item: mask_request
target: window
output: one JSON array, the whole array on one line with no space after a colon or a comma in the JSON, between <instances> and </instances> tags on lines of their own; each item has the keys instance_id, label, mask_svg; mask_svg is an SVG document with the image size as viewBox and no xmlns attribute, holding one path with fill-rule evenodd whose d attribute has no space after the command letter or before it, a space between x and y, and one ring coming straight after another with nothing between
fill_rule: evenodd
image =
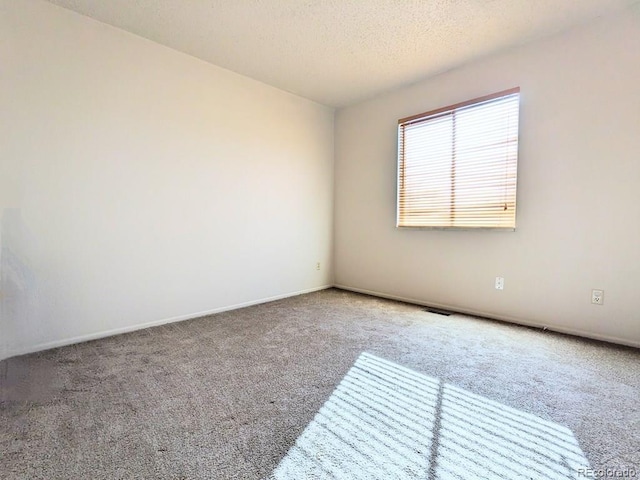
<instances>
[{"instance_id":1,"label":"window","mask_svg":"<svg viewBox=\"0 0 640 480\"><path fill-rule=\"evenodd\" d=\"M399 120L398 135L398 186L397 227L476 228L488 228L515 229L518 141L519 87L477 99Z\"/></svg>"}]
</instances>

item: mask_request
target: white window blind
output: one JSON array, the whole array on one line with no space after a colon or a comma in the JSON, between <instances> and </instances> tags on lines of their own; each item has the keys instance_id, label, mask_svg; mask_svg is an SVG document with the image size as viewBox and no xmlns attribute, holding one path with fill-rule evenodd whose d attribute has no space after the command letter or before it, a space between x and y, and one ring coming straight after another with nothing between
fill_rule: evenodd
<instances>
[{"instance_id":1,"label":"white window blind","mask_svg":"<svg viewBox=\"0 0 640 480\"><path fill-rule=\"evenodd\" d=\"M515 229L518 140L519 88L509 90L400 120L398 132L398 184L397 227L475 228L492 228Z\"/></svg>"}]
</instances>

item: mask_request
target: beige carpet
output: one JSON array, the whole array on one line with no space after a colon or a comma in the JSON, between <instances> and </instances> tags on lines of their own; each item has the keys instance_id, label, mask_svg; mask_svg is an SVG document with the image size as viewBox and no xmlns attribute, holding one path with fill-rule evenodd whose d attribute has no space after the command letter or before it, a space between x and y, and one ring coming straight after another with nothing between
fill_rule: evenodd
<instances>
[{"instance_id":1,"label":"beige carpet","mask_svg":"<svg viewBox=\"0 0 640 480\"><path fill-rule=\"evenodd\" d=\"M446 317L425 312L419 307L336 290L329 290L226 313L6 360L0 363L0 478L13 479L116 479L121 478L214 479L460 479L489 478L503 479L604 478L600 474L634 473L640 479L640 351L633 349L457 315Z\"/></svg>"}]
</instances>

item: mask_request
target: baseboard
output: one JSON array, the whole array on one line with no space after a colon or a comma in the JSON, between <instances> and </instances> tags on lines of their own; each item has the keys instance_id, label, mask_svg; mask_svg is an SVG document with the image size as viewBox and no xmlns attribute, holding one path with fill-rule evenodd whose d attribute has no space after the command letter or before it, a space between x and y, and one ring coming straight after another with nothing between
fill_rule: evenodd
<instances>
[{"instance_id":1,"label":"baseboard","mask_svg":"<svg viewBox=\"0 0 640 480\"><path fill-rule=\"evenodd\" d=\"M38 352L46 350L117 335L156 326L193 319L227 311L234 310L242 308L314 292L330 288L334 285L323 285L323 286L302 290L232 305L220 307L214 309L178 316L158 320L135 325L108 330L39 344L18 349L8 351L6 357L0 358L0 361L15 356Z\"/></svg>"},{"instance_id":2,"label":"baseboard","mask_svg":"<svg viewBox=\"0 0 640 480\"><path fill-rule=\"evenodd\" d=\"M538 323L515 317L494 314L494 313L462 308L452 305L429 302L425 302L418 299L358 288L339 284L335 284L334 288L355 292L377 297L400 301L413 304L447 310L463 314L482 317L537 328L544 329L560 333L623 345L638 348L640 348L640 343L617 337L603 335L581 330L566 328L561 326Z\"/></svg>"},{"instance_id":3,"label":"baseboard","mask_svg":"<svg viewBox=\"0 0 640 480\"><path fill-rule=\"evenodd\" d=\"M597 334L590 332L534 322L524 319L476 310L460 308L452 305L423 301L418 299L396 295L339 284L318 286L317 287L241 303L189 314L167 318L145 323L48 342L5 352L6 356L0 357L0 361L10 357L32 353L121 334L152 327L201 317L269 302L281 299L333 288L419 305L437 308L474 316L478 316L557 332L591 339L640 348L640 343L621 338Z\"/></svg>"}]
</instances>

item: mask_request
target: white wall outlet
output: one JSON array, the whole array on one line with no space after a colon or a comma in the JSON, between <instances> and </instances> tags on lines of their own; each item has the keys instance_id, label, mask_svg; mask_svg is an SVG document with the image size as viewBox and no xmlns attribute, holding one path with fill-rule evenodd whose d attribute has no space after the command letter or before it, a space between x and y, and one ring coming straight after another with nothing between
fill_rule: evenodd
<instances>
[{"instance_id":1,"label":"white wall outlet","mask_svg":"<svg viewBox=\"0 0 640 480\"><path fill-rule=\"evenodd\" d=\"M321 265L320 262L317 262L316 265L316 270L320 271L319 270L321 269Z\"/></svg>"},{"instance_id":2,"label":"white wall outlet","mask_svg":"<svg viewBox=\"0 0 640 480\"><path fill-rule=\"evenodd\" d=\"M593 289L592 291L591 302L592 304L601 305L603 304L604 300L604 292L603 290Z\"/></svg>"},{"instance_id":3,"label":"white wall outlet","mask_svg":"<svg viewBox=\"0 0 640 480\"><path fill-rule=\"evenodd\" d=\"M502 277L496 277L495 280L495 289L499 290L503 290L504 288L504 278Z\"/></svg>"}]
</instances>

